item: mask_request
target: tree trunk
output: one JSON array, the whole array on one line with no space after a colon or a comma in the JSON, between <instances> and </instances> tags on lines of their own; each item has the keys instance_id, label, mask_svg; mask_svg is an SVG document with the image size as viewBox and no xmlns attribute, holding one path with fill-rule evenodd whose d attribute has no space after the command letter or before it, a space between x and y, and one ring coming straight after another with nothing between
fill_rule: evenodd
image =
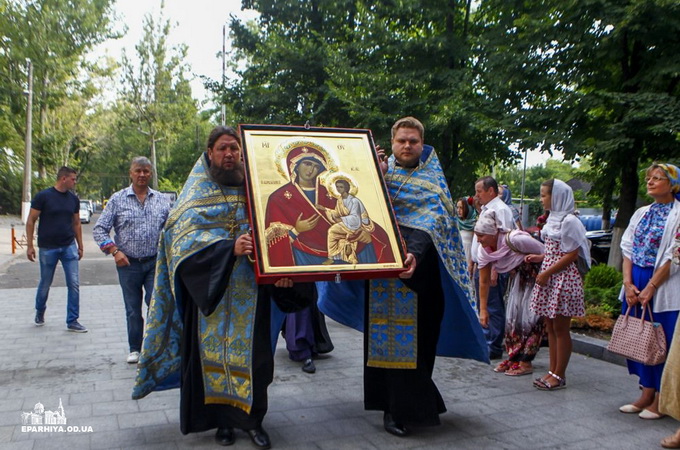
<instances>
[{"instance_id":1,"label":"tree trunk","mask_svg":"<svg viewBox=\"0 0 680 450\"><path fill-rule=\"evenodd\" d=\"M637 190L639 182L639 178L637 173L639 157L641 153L642 143L640 140L636 140L633 145L632 153L627 154L629 163L622 165L621 174L621 188L619 202L619 208L614 228L608 262L608 265L617 268L620 272L622 263L622 255L620 247L621 238L635 210L637 198Z\"/></svg>"}]
</instances>

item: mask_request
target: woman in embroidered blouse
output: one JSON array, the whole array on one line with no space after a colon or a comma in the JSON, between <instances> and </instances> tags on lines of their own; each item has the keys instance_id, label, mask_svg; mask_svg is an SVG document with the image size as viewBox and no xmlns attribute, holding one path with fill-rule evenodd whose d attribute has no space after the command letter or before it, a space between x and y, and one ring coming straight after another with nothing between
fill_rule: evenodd
<instances>
[{"instance_id":1,"label":"woman in embroidered blouse","mask_svg":"<svg viewBox=\"0 0 680 450\"><path fill-rule=\"evenodd\" d=\"M503 372L509 376L519 376L533 373L532 362L539 349L545 327L543 319L530 311L529 307L536 274L538 270L537 264L523 261L527 255L543 255L544 245L524 231L516 230L505 232L496 220L494 211L490 211L484 214L477 222L474 229L479 243L477 260L480 272L480 320L483 326L487 325L486 303L489 289L492 265L498 273L511 273L508 283L509 287L506 299L505 347L509 357L494 368L495 372Z\"/></svg>"},{"instance_id":2,"label":"woman in embroidered blouse","mask_svg":"<svg viewBox=\"0 0 680 450\"><path fill-rule=\"evenodd\" d=\"M646 169L647 194L654 199L654 203L639 209L635 212L622 238L621 245L623 256L623 284L621 300L626 302L621 306L624 313L629 306L634 308L631 314L639 318L644 307L648 304L652 307L654 320L662 324L669 349L680 308L680 272L677 265L671 264L674 233L680 223L680 175L677 167L670 164L654 164ZM658 397L664 364L650 366L627 360L629 373L639 377L642 388L641 396L635 402L619 407L622 413L638 413L642 419L657 419L664 416L659 412Z\"/></svg>"}]
</instances>

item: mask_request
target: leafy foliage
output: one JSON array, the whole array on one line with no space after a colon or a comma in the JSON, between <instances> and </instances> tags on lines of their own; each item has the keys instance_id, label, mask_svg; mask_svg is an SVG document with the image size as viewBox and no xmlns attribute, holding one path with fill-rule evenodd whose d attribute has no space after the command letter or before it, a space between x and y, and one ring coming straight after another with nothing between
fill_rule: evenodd
<instances>
[{"instance_id":1,"label":"leafy foliage","mask_svg":"<svg viewBox=\"0 0 680 450\"><path fill-rule=\"evenodd\" d=\"M622 275L614 268L604 264L600 264L591 268L585 278L584 285L585 289L596 288L608 288L615 287L620 288L622 281Z\"/></svg>"},{"instance_id":2,"label":"leafy foliage","mask_svg":"<svg viewBox=\"0 0 680 450\"><path fill-rule=\"evenodd\" d=\"M599 265L593 266L586 276L584 283L584 292L586 307L592 309L598 310L606 314L610 317L616 318L620 314L621 306L621 302L619 298L622 280L622 275L614 268L600 263Z\"/></svg>"}]
</instances>

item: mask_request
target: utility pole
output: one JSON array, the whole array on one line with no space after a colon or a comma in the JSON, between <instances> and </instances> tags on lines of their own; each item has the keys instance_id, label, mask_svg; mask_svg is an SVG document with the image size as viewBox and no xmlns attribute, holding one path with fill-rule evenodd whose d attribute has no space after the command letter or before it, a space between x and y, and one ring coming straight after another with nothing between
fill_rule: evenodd
<instances>
[{"instance_id":1,"label":"utility pole","mask_svg":"<svg viewBox=\"0 0 680 450\"><path fill-rule=\"evenodd\" d=\"M25 148L25 156L22 201L22 210L21 215L23 224L26 224L30 210L31 194L32 151L32 114L33 92L33 69L31 60L27 58L28 82L28 90L24 92L27 96L26 119Z\"/></svg>"},{"instance_id":2,"label":"utility pole","mask_svg":"<svg viewBox=\"0 0 680 450\"><path fill-rule=\"evenodd\" d=\"M222 86L221 93L222 97L221 116L221 125L225 127L226 121L226 109L224 96L225 94L226 65L226 24L224 24L223 29L222 38L223 36L222 45Z\"/></svg>"}]
</instances>

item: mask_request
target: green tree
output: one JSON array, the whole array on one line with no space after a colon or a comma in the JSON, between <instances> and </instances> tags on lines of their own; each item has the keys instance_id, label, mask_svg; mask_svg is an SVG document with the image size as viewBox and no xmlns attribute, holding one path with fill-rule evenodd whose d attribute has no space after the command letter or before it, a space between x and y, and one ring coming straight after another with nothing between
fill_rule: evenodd
<instances>
[{"instance_id":1,"label":"green tree","mask_svg":"<svg viewBox=\"0 0 680 450\"><path fill-rule=\"evenodd\" d=\"M162 177L171 159L170 149L176 145L178 135L185 127L194 127L198 111L196 103L192 97L189 81L186 77L189 68L182 62L186 58L187 46L182 45L169 49L167 42L171 29L170 21L163 19L163 3L158 21L148 14L144 18L144 35L136 47L137 64L124 54L122 63L123 69L122 96L128 107L121 109L138 132L147 137L150 159L156 170L154 181L154 188L158 187L157 177ZM162 150L157 153L157 145L160 141Z\"/></svg>"},{"instance_id":2,"label":"green tree","mask_svg":"<svg viewBox=\"0 0 680 450\"><path fill-rule=\"evenodd\" d=\"M636 206L639 161L649 159L665 160L679 153L680 107L678 100L680 76L680 3L672 0L605 0L581 1L533 0L521 2L487 0L481 3L479 18L485 29L480 39L480 65L484 89L505 114L506 130L522 148L560 149L569 158L591 155L595 187L602 196L605 210L610 210L619 178L618 212L610 263L619 264L618 242Z\"/></svg>"},{"instance_id":3,"label":"green tree","mask_svg":"<svg viewBox=\"0 0 680 450\"><path fill-rule=\"evenodd\" d=\"M61 140L59 136L50 136L50 121L54 121L54 111L71 98L82 94L90 88L86 80L91 72L99 69L85 61L84 57L89 50L106 39L117 36L112 30L112 0L0 0L0 110L7 113L1 120L5 125L0 127L5 131L10 124L16 136L10 138L0 134L0 147L11 146L16 152L16 138L23 141L25 134L25 102L23 92L27 77L26 68L26 58L32 59L34 70L34 132L36 136L34 154L35 166L43 177L66 162L61 155L53 153L55 141Z\"/></svg>"},{"instance_id":4,"label":"green tree","mask_svg":"<svg viewBox=\"0 0 680 450\"><path fill-rule=\"evenodd\" d=\"M475 171L481 165L510 160L513 155L499 125L499 115L475 86L476 68L472 63L471 0L448 1L370 2L357 0L309 1L277 0L244 0L241 6L257 10L261 14L256 23L245 23L233 18L230 26L235 52L234 67L246 67L237 72L239 78L227 88L223 97L236 121L288 124L303 124L308 120L312 125L369 128L375 132L376 141L388 148L391 123L401 116L412 115L422 120L426 127L426 142L436 147L455 194L465 192L475 179ZM221 83L207 83L214 91L221 92Z\"/></svg>"}]
</instances>

